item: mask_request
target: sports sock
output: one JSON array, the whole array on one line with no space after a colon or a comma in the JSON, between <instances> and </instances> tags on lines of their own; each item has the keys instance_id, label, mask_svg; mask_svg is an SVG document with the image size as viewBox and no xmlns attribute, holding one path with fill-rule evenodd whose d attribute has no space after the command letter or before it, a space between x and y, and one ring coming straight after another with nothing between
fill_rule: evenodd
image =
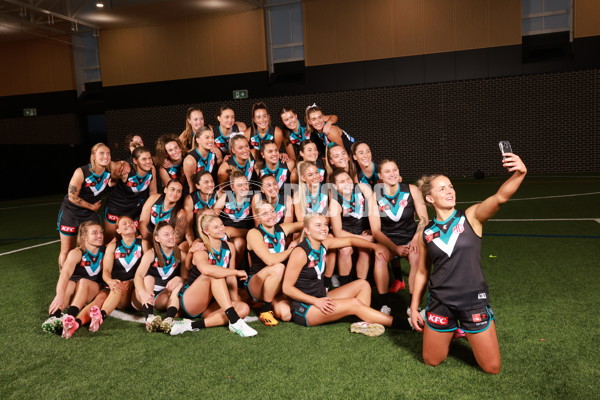
<instances>
[{"instance_id":1,"label":"sports sock","mask_svg":"<svg viewBox=\"0 0 600 400\"><path fill-rule=\"evenodd\" d=\"M101 315L103 320L106 319L107 315L106 311L105 310L101 310Z\"/></svg>"},{"instance_id":2,"label":"sports sock","mask_svg":"<svg viewBox=\"0 0 600 400\"><path fill-rule=\"evenodd\" d=\"M81 320L79 318L75 318L75 321L80 325L78 326L82 326L83 325Z\"/></svg>"},{"instance_id":3,"label":"sports sock","mask_svg":"<svg viewBox=\"0 0 600 400\"><path fill-rule=\"evenodd\" d=\"M194 321L193 321L191 325L193 329L202 329L206 328L204 319L202 318L199 319Z\"/></svg>"},{"instance_id":4,"label":"sports sock","mask_svg":"<svg viewBox=\"0 0 600 400\"><path fill-rule=\"evenodd\" d=\"M392 329L407 330L412 330L412 328L406 317L395 316L393 319L391 327Z\"/></svg>"},{"instance_id":5,"label":"sports sock","mask_svg":"<svg viewBox=\"0 0 600 400\"><path fill-rule=\"evenodd\" d=\"M346 276L339 275L339 276L340 285L342 286L351 282L351 277L350 275L346 275Z\"/></svg>"},{"instance_id":6,"label":"sports sock","mask_svg":"<svg viewBox=\"0 0 600 400\"><path fill-rule=\"evenodd\" d=\"M80 311L78 307L72 305L68 307L67 312L68 315L77 316L77 315L79 312Z\"/></svg>"},{"instance_id":7,"label":"sports sock","mask_svg":"<svg viewBox=\"0 0 600 400\"><path fill-rule=\"evenodd\" d=\"M331 287L331 281L332 277L323 276L323 279L325 287L327 288Z\"/></svg>"},{"instance_id":8,"label":"sports sock","mask_svg":"<svg viewBox=\"0 0 600 400\"><path fill-rule=\"evenodd\" d=\"M153 314L154 310L152 305L144 305L142 306L142 310L143 312L145 317L147 317L152 314Z\"/></svg>"},{"instance_id":9,"label":"sports sock","mask_svg":"<svg viewBox=\"0 0 600 400\"><path fill-rule=\"evenodd\" d=\"M382 293L376 293L374 297L374 308L379 309L384 305L390 305L390 297L388 293L380 294Z\"/></svg>"},{"instance_id":10,"label":"sports sock","mask_svg":"<svg viewBox=\"0 0 600 400\"><path fill-rule=\"evenodd\" d=\"M264 302L263 300L263 306L260 308L259 313L261 313L271 311L273 310L273 307L271 302Z\"/></svg>"},{"instance_id":11,"label":"sports sock","mask_svg":"<svg viewBox=\"0 0 600 400\"><path fill-rule=\"evenodd\" d=\"M235 309L233 308L235 307L231 307L225 310L225 313L231 324L235 324L240 318Z\"/></svg>"},{"instance_id":12,"label":"sports sock","mask_svg":"<svg viewBox=\"0 0 600 400\"><path fill-rule=\"evenodd\" d=\"M174 318L176 315L178 310L177 307L171 306L167 308L166 313L166 318Z\"/></svg>"},{"instance_id":13,"label":"sports sock","mask_svg":"<svg viewBox=\"0 0 600 400\"><path fill-rule=\"evenodd\" d=\"M62 311L59 309L57 310L52 314L49 315L52 316L53 316L57 318L60 318L62 314Z\"/></svg>"}]
</instances>

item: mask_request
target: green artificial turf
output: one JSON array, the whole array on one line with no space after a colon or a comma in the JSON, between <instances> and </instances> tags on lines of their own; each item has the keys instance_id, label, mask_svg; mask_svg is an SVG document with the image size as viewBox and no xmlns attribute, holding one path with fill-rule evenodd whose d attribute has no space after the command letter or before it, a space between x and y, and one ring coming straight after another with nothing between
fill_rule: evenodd
<instances>
[{"instance_id":1,"label":"green artificial turf","mask_svg":"<svg viewBox=\"0 0 600 400\"><path fill-rule=\"evenodd\" d=\"M146 333L142 324L108 318L99 331L93 334L82 328L69 341L40 331L55 290L59 243L1 256L0 325L0 399L138 399L142 398L257 399L549 399L599 399L598 347L600 327L598 313L600 271L600 223L594 221L490 222L485 225L482 260L496 317L503 364L502 372L496 376L485 375L477 366L466 339L453 342L449 358L437 368L425 366L421 359L421 337L419 333L388 330L384 335L375 339L349 333L349 321L306 329L288 322L269 329L258 322L250 323L260 333L255 338L241 338L222 327L172 337L157 333ZM0 211L4 223L0 236L0 253L57 239L55 221L58 204ZM494 218L600 218L599 195L509 202ZM551 196L600 191L600 179L528 178L515 198ZM455 181L459 201L476 201L494 192L501 182L497 179ZM1 207L60 201L60 197L0 203ZM398 308L409 295L402 293L393 304Z\"/></svg>"}]
</instances>

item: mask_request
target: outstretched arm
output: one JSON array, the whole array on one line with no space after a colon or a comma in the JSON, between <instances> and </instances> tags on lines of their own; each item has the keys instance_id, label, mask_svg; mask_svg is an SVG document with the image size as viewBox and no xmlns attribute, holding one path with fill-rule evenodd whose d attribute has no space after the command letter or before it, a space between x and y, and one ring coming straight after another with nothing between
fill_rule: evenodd
<instances>
[{"instance_id":1,"label":"outstretched arm","mask_svg":"<svg viewBox=\"0 0 600 400\"><path fill-rule=\"evenodd\" d=\"M479 232L475 232L481 235L481 224L482 224L497 213L501 205L507 202L516 192L523 181L527 172L527 168L520 158L520 157L512 153L503 153L503 166L510 172L514 174L506 181L502 185L496 193L480 203L473 205L466 210L466 214L469 221L475 223L473 228L479 228Z\"/></svg>"}]
</instances>

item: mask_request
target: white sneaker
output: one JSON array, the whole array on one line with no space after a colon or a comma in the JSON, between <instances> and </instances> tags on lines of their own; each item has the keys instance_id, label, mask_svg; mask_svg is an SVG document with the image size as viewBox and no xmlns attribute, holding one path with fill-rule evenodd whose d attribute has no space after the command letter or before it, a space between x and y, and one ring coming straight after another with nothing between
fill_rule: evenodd
<instances>
[{"instance_id":1,"label":"white sneaker","mask_svg":"<svg viewBox=\"0 0 600 400\"><path fill-rule=\"evenodd\" d=\"M337 274L333 274L331 278L331 285L333 288L337 288L341 286L341 284L339 280L339 278Z\"/></svg>"},{"instance_id":2,"label":"white sneaker","mask_svg":"<svg viewBox=\"0 0 600 400\"><path fill-rule=\"evenodd\" d=\"M162 318L159 316L152 314L150 314L146 319L146 328L147 332L157 332L159 329L162 323Z\"/></svg>"},{"instance_id":3,"label":"white sneaker","mask_svg":"<svg viewBox=\"0 0 600 400\"><path fill-rule=\"evenodd\" d=\"M391 308L389 306L385 305L383 305L380 310L380 312L386 315L391 315Z\"/></svg>"},{"instance_id":4,"label":"white sneaker","mask_svg":"<svg viewBox=\"0 0 600 400\"><path fill-rule=\"evenodd\" d=\"M170 335L174 335L173 336L181 334L185 332L198 331L200 330L198 329L193 329L192 326L192 321L188 319L184 319L180 321L176 321L171 327L170 331Z\"/></svg>"},{"instance_id":5,"label":"white sneaker","mask_svg":"<svg viewBox=\"0 0 600 400\"><path fill-rule=\"evenodd\" d=\"M257 335L258 332L245 323L244 320L240 318L235 324L233 324L229 323L229 330L232 332L236 333L242 337L251 337Z\"/></svg>"},{"instance_id":6,"label":"white sneaker","mask_svg":"<svg viewBox=\"0 0 600 400\"><path fill-rule=\"evenodd\" d=\"M353 333L357 333L362 334L366 336L373 337L380 336L386 331L383 325L375 323L370 323L363 321L359 321L361 322L356 322L351 325L350 330Z\"/></svg>"}]
</instances>

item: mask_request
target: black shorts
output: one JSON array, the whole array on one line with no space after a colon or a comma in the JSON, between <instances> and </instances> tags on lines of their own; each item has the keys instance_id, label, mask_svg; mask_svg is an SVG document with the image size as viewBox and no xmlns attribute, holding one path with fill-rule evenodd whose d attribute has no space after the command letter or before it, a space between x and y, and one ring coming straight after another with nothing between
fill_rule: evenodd
<instances>
[{"instance_id":1,"label":"black shorts","mask_svg":"<svg viewBox=\"0 0 600 400\"><path fill-rule=\"evenodd\" d=\"M293 300L291 302L292 315L292 319L294 323L304 326L309 327L309 324L306 318L307 313L312 306Z\"/></svg>"},{"instance_id":2,"label":"black shorts","mask_svg":"<svg viewBox=\"0 0 600 400\"><path fill-rule=\"evenodd\" d=\"M429 297L428 304L426 310L426 323L430 329L440 332L446 332L455 331L459 326L464 332L471 333L477 333L482 332L489 328L490 324L494 319L494 313L488 303L477 308L468 310L460 310L449 307L433 297Z\"/></svg>"},{"instance_id":3,"label":"black shorts","mask_svg":"<svg viewBox=\"0 0 600 400\"><path fill-rule=\"evenodd\" d=\"M250 288L249 287L250 281L254 275L248 275L248 277L244 282L244 288L245 286L247 292L251 298L255 303L261 302L262 300L255 298L251 292Z\"/></svg>"},{"instance_id":4,"label":"black shorts","mask_svg":"<svg viewBox=\"0 0 600 400\"><path fill-rule=\"evenodd\" d=\"M73 236L77 235L80 224L87 221L91 221L99 223L101 222L100 218L97 213L91 210L76 206L67 200L65 199L62 204L58 214L57 225L57 230L62 234L68 236Z\"/></svg>"},{"instance_id":5,"label":"black shorts","mask_svg":"<svg viewBox=\"0 0 600 400\"><path fill-rule=\"evenodd\" d=\"M395 235L391 234L389 235L385 235L397 246L404 245L408 245L411 241L413 237L414 236L407 236Z\"/></svg>"},{"instance_id":6,"label":"black shorts","mask_svg":"<svg viewBox=\"0 0 600 400\"><path fill-rule=\"evenodd\" d=\"M180 290L178 295L180 304L180 309L179 307L180 312L184 318L189 318L193 319L202 317L202 313L195 315L190 314L187 310L184 303L184 295L185 291L191 286L186 284Z\"/></svg>"},{"instance_id":7,"label":"black shorts","mask_svg":"<svg viewBox=\"0 0 600 400\"><path fill-rule=\"evenodd\" d=\"M132 208L128 210L124 210L112 208L107 207L106 205L105 210L104 217L107 222L111 224L116 224L117 220L121 217L126 216L132 218L137 228L139 223L139 219L143 205L137 206Z\"/></svg>"}]
</instances>

